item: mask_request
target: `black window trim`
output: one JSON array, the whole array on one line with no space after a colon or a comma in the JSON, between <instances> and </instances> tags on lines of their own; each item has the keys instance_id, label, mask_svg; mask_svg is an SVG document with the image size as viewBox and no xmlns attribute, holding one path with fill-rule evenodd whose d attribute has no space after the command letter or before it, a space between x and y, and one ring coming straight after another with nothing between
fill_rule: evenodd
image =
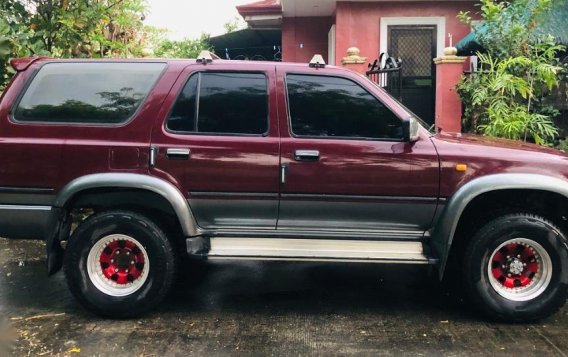
<instances>
[{"instance_id":1,"label":"black window trim","mask_svg":"<svg viewBox=\"0 0 568 357\"><path fill-rule=\"evenodd\" d=\"M405 142L404 138L397 139L393 138L381 138L359 137L331 136L307 136L295 134L292 129L292 124L289 95L288 90L288 75L296 75L316 77L329 77L343 79L353 82L364 90L370 95L392 112L394 116L400 120L402 125L403 118L400 118L391 107L386 104L379 98L375 95L367 90L362 84L350 78L343 76L334 74L332 75L301 72L285 72L284 81L286 97L286 102L288 130L290 136L296 139L342 140L361 141L399 142Z\"/></svg>"},{"instance_id":2,"label":"black window trim","mask_svg":"<svg viewBox=\"0 0 568 357\"><path fill-rule=\"evenodd\" d=\"M253 70L249 71L245 70L215 69L198 69L189 73L180 89L176 95L175 99L168 112L163 124L163 127L166 132L170 134L186 136L210 136L233 137L266 137L270 135L270 85L269 76L266 71ZM168 121L178 100L182 93L188 81L195 75L199 75L196 94L196 121L195 126L198 130L199 102L200 89L201 81L201 73L226 73L259 74L264 75L266 82L267 110L266 127L266 132L259 134L233 133L198 132L175 130L169 129L167 126Z\"/></svg>"},{"instance_id":3,"label":"black window trim","mask_svg":"<svg viewBox=\"0 0 568 357\"><path fill-rule=\"evenodd\" d=\"M110 61L94 60L85 60L83 61L48 61L39 65L28 79L9 110L8 117L9 121L14 124L30 126L33 125L43 125L60 127L65 126L96 127L105 127L114 128L126 126L133 122L146 103L148 98L155 88L167 70L169 66L168 62L164 61L118 61L114 60ZM18 120L15 116L15 112L28 89L31 84L42 68L46 65L56 63L54 64L71 63L76 64L93 63L116 63L135 64L139 63L144 64L152 63L165 65L156 79L156 80L142 99L139 105L132 115L122 122L116 123L103 123L81 122L43 121L26 121Z\"/></svg>"}]
</instances>

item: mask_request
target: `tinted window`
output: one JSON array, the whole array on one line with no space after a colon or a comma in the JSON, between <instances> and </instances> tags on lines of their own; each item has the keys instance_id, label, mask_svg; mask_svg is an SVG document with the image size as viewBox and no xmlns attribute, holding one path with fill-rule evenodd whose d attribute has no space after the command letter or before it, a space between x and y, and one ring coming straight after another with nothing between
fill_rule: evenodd
<instances>
[{"instance_id":1,"label":"tinted window","mask_svg":"<svg viewBox=\"0 0 568 357\"><path fill-rule=\"evenodd\" d=\"M15 112L16 120L30 122L86 123L96 123L113 124L125 122L132 116L157 80L166 65L162 63L51 63L43 66L33 79L22 98Z\"/></svg>"},{"instance_id":2,"label":"tinted window","mask_svg":"<svg viewBox=\"0 0 568 357\"><path fill-rule=\"evenodd\" d=\"M190 132L194 132L196 127L196 100L199 75L193 75L188 81L179 96L173 108L167 123L168 129L175 131Z\"/></svg>"},{"instance_id":3,"label":"tinted window","mask_svg":"<svg viewBox=\"0 0 568 357\"><path fill-rule=\"evenodd\" d=\"M295 135L315 137L336 137L359 138L396 139L402 139L402 121L379 101L360 86L354 82L343 78L320 76L296 75L287 75L287 85L292 131Z\"/></svg>"},{"instance_id":4,"label":"tinted window","mask_svg":"<svg viewBox=\"0 0 568 357\"><path fill-rule=\"evenodd\" d=\"M215 73L207 72L193 75L186 84L175 104L167 124L167 128L174 131L202 133L233 134L263 134L267 132L268 124L268 100L267 81L265 75L254 73Z\"/></svg>"}]
</instances>

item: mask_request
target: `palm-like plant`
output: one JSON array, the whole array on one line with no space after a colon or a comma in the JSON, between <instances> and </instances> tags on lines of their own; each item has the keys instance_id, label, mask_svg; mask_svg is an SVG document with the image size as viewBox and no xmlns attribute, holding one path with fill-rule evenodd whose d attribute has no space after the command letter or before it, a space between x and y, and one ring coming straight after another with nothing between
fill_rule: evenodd
<instances>
[{"instance_id":1,"label":"palm-like plant","mask_svg":"<svg viewBox=\"0 0 568 357\"><path fill-rule=\"evenodd\" d=\"M466 113L472 120L473 129L486 135L502 137L513 139L531 140L539 144L544 144L552 141L558 132L550 116L539 112L535 110L535 102L559 84L559 74L561 67L555 65L555 54L564 48L554 44L550 37L545 40L532 45L527 55L522 55L500 59L494 57L490 54L477 53L481 64L481 70L463 79L458 88L461 95L466 98L468 106Z\"/></svg>"}]
</instances>

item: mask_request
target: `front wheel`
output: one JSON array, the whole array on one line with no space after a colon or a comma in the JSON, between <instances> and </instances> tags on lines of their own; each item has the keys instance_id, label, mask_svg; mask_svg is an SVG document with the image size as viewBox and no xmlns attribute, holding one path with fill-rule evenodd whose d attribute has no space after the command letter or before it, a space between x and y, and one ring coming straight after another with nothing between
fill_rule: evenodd
<instances>
[{"instance_id":1,"label":"front wheel","mask_svg":"<svg viewBox=\"0 0 568 357\"><path fill-rule=\"evenodd\" d=\"M171 287L175 270L175 261L171 244L161 229L148 218L137 213L125 211L109 211L95 214L80 224L70 239L66 249L64 264L64 269L68 285L72 293L81 304L89 310L100 315L110 317L129 317L139 315L160 303Z\"/></svg>"},{"instance_id":2,"label":"front wheel","mask_svg":"<svg viewBox=\"0 0 568 357\"><path fill-rule=\"evenodd\" d=\"M553 224L544 218L529 214L510 214L498 218L484 225L473 237L467 248L464 258L464 267L465 286L474 301L491 319L514 322L525 322L541 319L551 315L564 305L568 294L568 241L562 232Z\"/></svg>"}]
</instances>

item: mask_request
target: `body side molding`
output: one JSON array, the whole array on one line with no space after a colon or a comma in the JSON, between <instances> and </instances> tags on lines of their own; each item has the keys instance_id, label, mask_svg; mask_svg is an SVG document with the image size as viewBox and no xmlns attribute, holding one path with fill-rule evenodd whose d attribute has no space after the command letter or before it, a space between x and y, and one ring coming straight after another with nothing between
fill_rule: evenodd
<instances>
[{"instance_id":1,"label":"body side molding","mask_svg":"<svg viewBox=\"0 0 568 357\"><path fill-rule=\"evenodd\" d=\"M200 234L200 231L186 199L180 191L172 184L159 178L147 175L127 173L102 173L98 174L92 174L80 177L72 181L63 188L58 194L53 205L59 208L64 207L66 203L78 193L84 190L95 188L130 188L151 191L165 198L171 205L178 218L183 232L185 236L195 236Z\"/></svg>"},{"instance_id":2,"label":"body side molding","mask_svg":"<svg viewBox=\"0 0 568 357\"><path fill-rule=\"evenodd\" d=\"M518 189L544 191L556 193L568 198L568 182L559 178L536 174L510 173L503 173L484 176L474 179L461 187L457 191L448 201L438 221L434 226L435 228L432 234L431 245L435 257L439 259L439 275L442 279L456 229L460 218L464 210L472 200L482 194L494 191L503 190Z\"/></svg>"}]
</instances>

